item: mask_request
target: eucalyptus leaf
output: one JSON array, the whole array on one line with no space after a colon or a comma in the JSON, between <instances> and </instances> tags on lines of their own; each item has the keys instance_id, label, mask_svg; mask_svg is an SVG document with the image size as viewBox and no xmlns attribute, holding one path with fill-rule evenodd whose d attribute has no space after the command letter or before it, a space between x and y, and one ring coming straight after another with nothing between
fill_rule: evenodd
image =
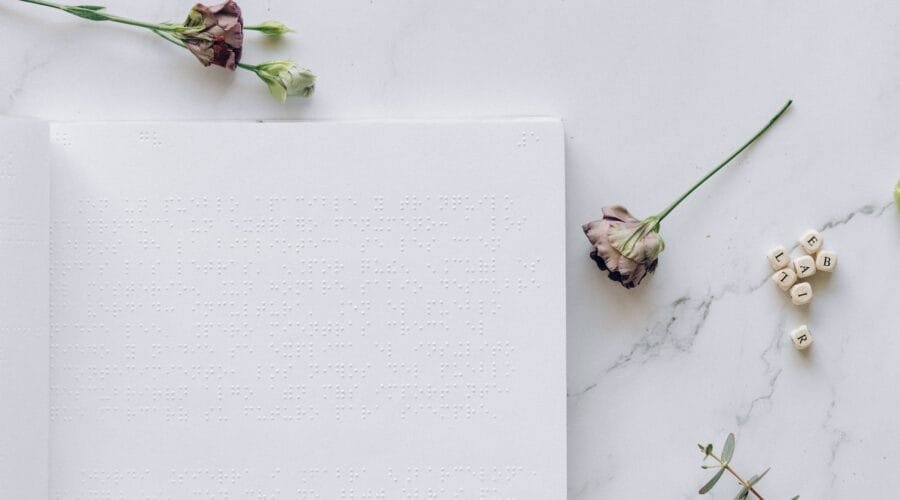
<instances>
[{"instance_id":1,"label":"eucalyptus leaf","mask_svg":"<svg viewBox=\"0 0 900 500\"><path fill-rule=\"evenodd\" d=\"M729 433L727 438L723 447L721 458L723 463L729 463L734 454L735 446L735 438L733 433Z\"/></svg>"},{"instance_id":2,"label":"eucalyptus leaf","mask_svg":"<svg viewBox=\"0 0 900 500\"><path fill-rule=\"evenodd\" d=\"M796 496L795 496L790 500L797 500L801 497L798 495Z\"/></svg>"},{"instance_id":3,"label":"eucalyptus leaf","mask_svg":"<svg viewBox=\"0 0 900 500\"><path fill-rule=\"evenodd\" d=\"M895 204L898 210L900 210L900 181L899 179L894 188L893 194L895 202Z\"/></svg>"},{"instance_id":4,"label":"eucalyptus leaf","mask_svg":"<svg viewBox=\"0 0 900 500\"><path fill-rule=\"evenodd\" d=\"M105 6L89 5L78 5L73 7L76 7L74 8L83 9L97 11L105 10Z\"/></svg>"},{"instance_id":5,"label":"eucalyptus leaf","mask_svg":"<svg viewBox=\"0 0 900 500\"><path fill-rule=\"evenodd\" d=\"M748 482L752 487L754 485L760 480L769 472L770 468L767 468L765 471L758 475L754 475Z\"/></svg>"},{"instance_id":6,"label":"eucalyptus leaf","mask_svg":"<svg viewBox=\"0 0 900 500\"><path fill-rule=\"evenodd\" d=\"M735 500L745 500L748 498L749 494L749 489L745 487L740 490L740 492L736 495Z\"/></svg>"},{"instance_id":7,"label":"eucalyptus leaf","mask_svg":"<svg viewBox=\"0 0 900 500\"><path fill-rule=\"evenodd\" d=\"M716 484L722 476L725 470L723 467L699 490L699 494L705 494L711 490Z\"/></svg>"}]
</instances>

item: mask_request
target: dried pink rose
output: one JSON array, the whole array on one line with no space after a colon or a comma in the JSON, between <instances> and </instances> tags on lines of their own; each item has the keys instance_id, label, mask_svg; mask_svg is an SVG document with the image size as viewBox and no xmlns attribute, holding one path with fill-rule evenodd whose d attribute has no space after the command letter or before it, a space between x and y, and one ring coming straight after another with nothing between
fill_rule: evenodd
<instances>
[{"instance_id":1,"label":"dried pink rose","mask_svg":"<svg viewBox=\"0 0 900 500\"><path fill-rule=\"evenodd\" d=\"M786 111L793 103L789 100L776 115L754 136L725 160L706 174L703 178L660 213L641 220L634 218L624 207L617 205L602 208L603 218L584 224L582 228L593 247L590 256L602 270L608 271L610 279L620 282L625 288L633 288L641 283L647 274L654 272L658 263L658 256L666 247L659 234L660 224L682 201L763 135Z\"/></svg>"},{"instance_id":2,"label":"dried pink rose","mask_svg":"<svg viewBox=\"0 0 900 500\"><path fill-rule=\"evenodd\" d=\"M658 232L657 218L651 218L641 221L633 217L626 208L618 205L602 208L603 218L583 225L582 228L594 248L590 255L600 269L608 271L610 279L620 282L625 288L632 288L640 284L644 277L654 271L658 262L658 256L665 246Z\"/></svg>"},{"instance_id":3,"label":"dried pink rose","mask_svg":"<svg viewBox=\"0 0 900 500\"><path fill-rule=\"evenodd\" d=\"M206 66L213 65L221 66L234 71L241 59L243 39L243 20L240 8L235 1L230 0L217 5L209 6L199 3L192 8L184 24L185 28L179 36L184 42L189 50Z\"/></svg>"}]
</instances>

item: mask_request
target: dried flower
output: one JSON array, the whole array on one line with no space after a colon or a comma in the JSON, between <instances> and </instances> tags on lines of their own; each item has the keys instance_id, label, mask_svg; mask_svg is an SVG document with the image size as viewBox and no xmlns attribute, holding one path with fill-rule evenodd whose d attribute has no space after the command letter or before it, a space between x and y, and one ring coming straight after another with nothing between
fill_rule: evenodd
<instances>
[{"instance_id":1,"label":"dried flower","mask_svg":"<svg viewBox=\"0 0 900 500\"><path fill-rule=\"evenodd\" d=\"M103 6L93 5L65 5L46 0L20 0L24 2L56 9L92 21L108 21L148 29L170 42L188 50L205 66L216 65L232 70L239 68L252 71L266 82L271 93L283 103L288 95L309 97L314 90L315 74L290 61L276 61L255 65L241 63L243 50L243 30L255 30L269 36L279 36L294 31L278 21L270 21L254 26L245 26L240 8L234 0L211 6L198 3L190 11L184 23L148 23L109 14Z\"/></svg>"},{"instance_id":2,"label":"dried flower","mask_svg":"<svg viewBox=\"0 0 900 500\"><path fill-rule=\"evenodd\" d=\"M268 85L270 93L279 101L284 102L288 96L309 97L314 93L316 77L310 70L301 67L291 60L277 60L261 64L255 67L256 74Z\"/></svg>"},{"instance_id":3,"label":"dried flower","mask_svg":"<svg viewBox=\"0 0 900 500\"><path fill-rule=\"evenodd\" d=\"M590 255L600 268L609 272L609 278L620 283L627 288L632 288L640 284L644 277L655 270L658 261L657 257L665 245L658 233L658 227L654 218L641 221L633 217L626 208L619 206L602 207L603 218L587 223L582 228L594 248Z\"/></svg>"},{"instance_id":4,"label":"dried flower","mask_svg":"<svg viewBox=\"0 0 900 500\"><path fill-rule=\"evenodd\" d=\"M244 30L258 31L267 36L276 37L295 32L295 31L279 21L267 21L258 25L245 25Z\"/></svg>"},{"instance_id":5,"label":"dried flower","mask_svg":"<svg viewBox=\"0 0 900 500\"><path fill-rule=\"evenodd\" d=\"M217 5L209 6L198 3L190 11L182 29L175 32L176 37L180 38L191 52L206 66L213 65L221 66L234 71L241 58L243 42L243 20L240 7L232 0Z\"/></svg>"},{"instance_id":6,"label":"dried flower","mask_svg":"<svg viewBox=\"0 0 900 500\"><path fill-rule=\"evenodd\" d=\"M632 288L640 284L646 275L654 271L658 262L658 255L666 248L659 234L660 224L670 212L692 193L759 138L782 116L793 102L789 100L778 113L757 134L720 164L713 169L690 189L660 213L641 220L634 218L624 207L617 205L602 208L603 218L584 224L582 228L593 247L590 256L602 270L608 271L610 279L620 282L625 288Z\"/></svg>"}]
</instances>

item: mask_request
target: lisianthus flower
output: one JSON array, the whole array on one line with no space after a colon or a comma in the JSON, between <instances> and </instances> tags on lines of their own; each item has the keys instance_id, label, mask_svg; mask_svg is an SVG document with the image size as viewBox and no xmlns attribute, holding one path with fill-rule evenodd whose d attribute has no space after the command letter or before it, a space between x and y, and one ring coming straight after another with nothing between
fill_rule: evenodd
<instances>
[{"instance_id":1,"label":"lisianthus flower","mask_svg":"<svg viewBox=\"0 0 900 500\"><path fill-rule=\"evenodd\" d=\"M654 229L654 218L641 221L633 217L625 207L617 206L602 207L603 218L584 224L582 228L594 248L590 255L601 269L609 272L610 279L617 281L627 288L632 288L640 284L644 277L655 270L658 262L658 256L665 246L663 240Z\"/></svg>"},{"instance_id":2,"label":"lisianthus flower","mask_svg":"<svg viewBox=\"0 0 900 500\"><path fill-rule=\"evenodd\" d=\"M243 20L240 7L232 0L217 5L209 6L199 3L192 8L184 24L184 29L179 31L176 36L181 39L198 60L206 66L213 65L221 66L234 71L241 58L243 42Z\"/></svg>"},{"instance_id":3,"label":"lisianthus flower","mask_svg":"<svg viewBox=\"0 0 900 500\"><path fill-rule=\"evenodd\" d=\"M712 170L690 189L660 213L640 220L632 216L627 209L619 205L602 207L603 218L582 225L582 229L593 247L590 256L597 264L600 269L608 272L609 278L620 283L627 288L634 288L649 274L653 273L657 266L659 254L664 250L665 244L659 233L661 222L683 201L694 191L764 134L784 113L793 102L789 100L778 113L752 138L724 161Z\"/></svg>"},{"instance_id":4,"label":"lisianthus flower","mask_svg":"<svg viewBox=\"0 0 900 500\"><path fill-rule=\"evenodd\" d=\"M294 31L279 21L268 21L258 25L244 25L241 9L234 0L229 0L211 7L198 2L190 11L184 23L155 23L136 20L111 14L101 5L67 5L48 0L22 0L20 1L54 9L92 21L108 21L150 30L169 42L187 49L205 66L215 65L232 70L239 68L252 71L265 81L271 93L283 103L288 96L310 97L314 89L315 75L310 71L290 61L274 61L257 65L241 63L245 30L257 31L267 36L278 37Z\"/></svg>"},{"instance_id":5,"label":"lisianthus flower","mask_svg":"<svg viewBox=\"0 0 900 500\"><path fill-rule=\"evenodd\" d=\"M288 96L310 97L315 89L316 76L309 70L302 67L290 60L277 60L260 64L252 68L267 85L272 96L284 103Z\"/></svg>"}]
</instances>

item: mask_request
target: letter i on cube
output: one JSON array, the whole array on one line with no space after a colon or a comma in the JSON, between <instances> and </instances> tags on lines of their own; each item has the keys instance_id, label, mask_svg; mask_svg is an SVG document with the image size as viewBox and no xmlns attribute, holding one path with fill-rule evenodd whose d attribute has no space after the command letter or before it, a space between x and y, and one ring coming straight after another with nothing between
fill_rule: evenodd
<instances>
[{"instance_id":1,"label":"letter i on cube","mask_svg":"<svg viewBox=\"0 0 900 500\"><path fill-rule=\"evenodd\" d=\"M792 287L797 281L797 276L793 269L789 267L787 267L774 273L771 279L784 291L786 291Z\"/></svg>"},{"instance_id":2,"label":"letter i on cube","mask_svg":"<svg viewBox=\"0 0 900 500\"><path fill-rule=\"evenodd\" d=\"M807 304L812 300L813 294L811 284L804 282L791 286L790 292L792 303L796 305L803 305Z\"/></svg>"}]
</instances>

